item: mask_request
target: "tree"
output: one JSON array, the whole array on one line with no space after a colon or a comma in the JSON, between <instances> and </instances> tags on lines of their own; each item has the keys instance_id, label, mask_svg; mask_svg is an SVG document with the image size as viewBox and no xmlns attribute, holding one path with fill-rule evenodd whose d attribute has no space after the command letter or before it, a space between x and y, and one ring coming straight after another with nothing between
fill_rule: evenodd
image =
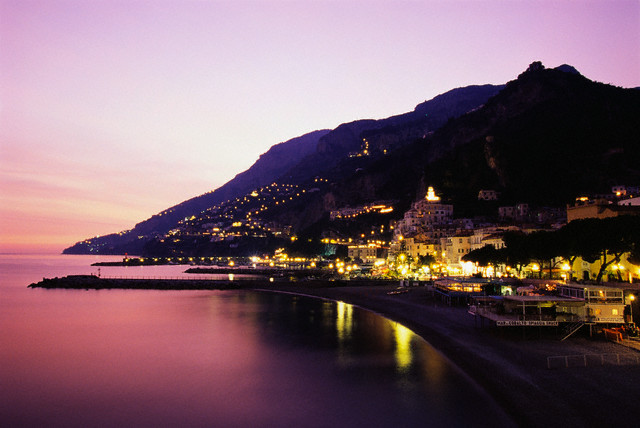
<instances>
[{"instance_id":1,"label":"tree","mask_svg":"<svg viewBox=\"0 0 640 428\"><path fill-rule=\"evenodd\" d=\"M426 254L428 255L420 255L418 258L418 263L423 266L428 266L430 267L436 263L436 258L432 255L430 254Z\"/></svg>"},{"instance_id":2,"label":"tree","mask_svg":"<svg viewBox=\"0 0 640 428\"><path fill-rule=\"evenodd\" d=\"M559 257L559 236L557 232L543 231L535 232L527 236L527 245L530 258L540 266L539 275L541 278L546 263L549 270L549 278L551 278L553 269L557 266L558 262L556 259Z\"/></svg>"},{"instance_id":3,"label":"tree","mask_svg":"<svg viewBox=\"0 0 640 428\"><path fill-rule=\"evenodd\" d=\"M564 259L570 266L572 272L574 263L578 257L589 257L589 254L593 254L595 251L589 243L589 237L598 219L581 219L572 221L557 231L558 237L556 243L558 246L558 255Z\"/></svg>"},{"instance_id":4,"label":"tree","mask_svg":"<svg viewBox=\"0 0 640 428\"><path fill-rule=\"evenodd\" d=\"M604 274L611 266L620 263L624 254L629 254L628 260L633 263L640 249L640 216L619 216L602 219L593 218L576 220L563 227L559 232L561 239L559 240L562 256L572 261L578 256L591 263L600 260L601 264L596 279L597 283L601 281ZM622 279L619 270L615 270L620 281Z\"/></svg>"},{"instance_id":5,"label":"tree","mask_svg":"<svg viewBox=\"0 0 640 428\"><path fill-rule=\"evenodd\" d=\"M494 246L490 244L488 244L483 247L472 251L462 257L462 261L468 261L476 263L481 266L486 266L499 264L502 260L500 253L496 250Z\"/></svg>"},{"instance_id":6,"label":"tree","mask_svg":"<svg viewBox=\"0 0 640 428\"><path fill-rule=\"evenodd\" d=\"M503 241L505 242L505 247L499 250L502 254L502 258L506 264L515 268L517 273L520 274L523 267L529 264L531 260L531 257L528 251L527 240L527 235L521 232L506 232L503 237Z\"/></svg>"},{"instance_id":7,"label":"tree","mask_svg":"<svg viewBox=\"0 0 640 428\"><path fill-rule=\"evenodd\" d=\"M596 237L602 248L602 263L596 279L599 283L609 266L620 263L622 258L625 253L635 253L640 245L640 217L634 216L621 216L603 219ZM619 281L622 280L619 269L616 271Z\"/></svg>"}]
</instances>

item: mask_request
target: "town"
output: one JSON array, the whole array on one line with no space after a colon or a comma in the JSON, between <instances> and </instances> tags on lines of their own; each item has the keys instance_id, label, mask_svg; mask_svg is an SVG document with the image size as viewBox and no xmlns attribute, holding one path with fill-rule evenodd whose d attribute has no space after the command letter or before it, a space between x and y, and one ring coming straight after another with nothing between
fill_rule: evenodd
<instances>
[{"instance_id":1,"label":"town","mask_svg":"<svg viewBox=\"0 0 640 428\"><path fill-rule=\"evenodd\" d=\"M498 191L486 190L479 191L478 201L498 207L495 217L455 218L453 205L444 202L433 186L398 219L392 219L395 201L379 201L361 206L346 206L330 210L327 225L314 245L293 233L290 225L279 223L273 213L286 211L288 205L299 203L307 194L318 192L318 187L305 188L274 183L183 220L165 235L155 239L166 254L143 257L124 257L124 265L155 264L191 264L190 273L256 274L294 279L394 281L400 287L389 293L403 293L413 286L424 286L433 296L449 305L468 305L470 314L482 321L501 327L561 327L560 338L565 339L583 328L591 335L597 333L640 350L640 342L631 339L639 336L632 315L640 316L636 295L640 295L640 262L637 251L640 240L640 199L637 186L614 186L609 194L582 196L563 210L555 208L530 208L526 203L500 207ZM240 248L245 241L257 239L282 245L269 252L242 256L192 253L193 248ZM309 248L320 249L316 255L299 250ZM316 177L314 184L321 187L326 181ZM295 246L301 239L307 245Z\"/></svg>"}]
</instances>

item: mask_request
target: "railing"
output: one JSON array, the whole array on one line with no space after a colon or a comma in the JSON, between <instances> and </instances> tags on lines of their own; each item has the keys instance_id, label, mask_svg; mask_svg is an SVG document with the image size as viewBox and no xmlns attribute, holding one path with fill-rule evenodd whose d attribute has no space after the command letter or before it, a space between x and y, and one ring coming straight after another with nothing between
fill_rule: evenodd
<instances>
[{"instance_id":1,"label":"railing","mask_svg":"<svg viewBox=\"0 0 640 428\"><path fill-rule=\"evenodd\" d=\"M584 324L585 323L581 321L577 321L573 323L566 326L563 331L563 336L561 340L562 341L563 341L572 335L580 329Z\"/></svg>"},{"instance_id":2,"label":"railing","mask_svg":"<svg viewBox=\"0 0 640 428\"><path fill-rule=\"evenodd\" d=\"M621 354L617 353L615 354L587 354L577 355L551 356L547 357L547 368L550 369L554 368L583 367L599 365L627 365L640 364L640 353L629 353Z\"/></svg>"}]
</instances>

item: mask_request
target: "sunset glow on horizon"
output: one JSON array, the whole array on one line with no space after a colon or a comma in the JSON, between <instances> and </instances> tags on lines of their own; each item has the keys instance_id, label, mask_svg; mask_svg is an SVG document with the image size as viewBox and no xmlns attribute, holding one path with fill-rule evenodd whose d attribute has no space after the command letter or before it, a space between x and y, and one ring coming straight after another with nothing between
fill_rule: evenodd
<instances>
[{"instance_id":1,"label":"sunset glow on horizon","mask_svg":"<svg viewBox=\"0 0 640 428\"><path fill-rule=\"evenodd\" d=\"M437 1L214 1L144 0L132 1L32 0L0 0L0 252L59 251L83 239L124 230L171 206L221 186L254 163L270 146L315 130L336 128L341 123L367 118L382 118L410 111L415 105L454 88L475 84L501 84L516 78L534 60L550 68L569 63L589 79L624 87L640 87L640 1L511 1L495 0Z\"/></svg>"}]
</instances>

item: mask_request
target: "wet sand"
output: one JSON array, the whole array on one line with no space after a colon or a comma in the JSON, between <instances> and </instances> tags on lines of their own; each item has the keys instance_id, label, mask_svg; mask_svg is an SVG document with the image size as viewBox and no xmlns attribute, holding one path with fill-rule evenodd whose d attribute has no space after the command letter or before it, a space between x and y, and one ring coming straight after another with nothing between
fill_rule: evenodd
<instances>
[{"instance_id":1,"label":"wet sand","mask_svg":"<svg viewBox=\"0 0 640 428\"><path fill-rule=\"evenodd\" d=\"M260 288L274 291L289 292L346 302L378 313L411 329L436 348L488 391L521 426L544 427L638 426L640 422L640 364L631 363L640 353L618 344L589 338L587 334L561 341L555 335L538 335L538 329L528 330L527 337L523 339L522 328L513 327L507 330L482 325L463 307L450 307L433 298L424 287L410 288L408 293L388 295L397 286L324 286L300 283L282 283ZM596 364L600 357L589 357L588 366L577 367L573 364L569 367L547 368L547 356L620 354L623 364L615 365L615 356L609 355L604 365Z\"/></svg>"}]
</instances>

